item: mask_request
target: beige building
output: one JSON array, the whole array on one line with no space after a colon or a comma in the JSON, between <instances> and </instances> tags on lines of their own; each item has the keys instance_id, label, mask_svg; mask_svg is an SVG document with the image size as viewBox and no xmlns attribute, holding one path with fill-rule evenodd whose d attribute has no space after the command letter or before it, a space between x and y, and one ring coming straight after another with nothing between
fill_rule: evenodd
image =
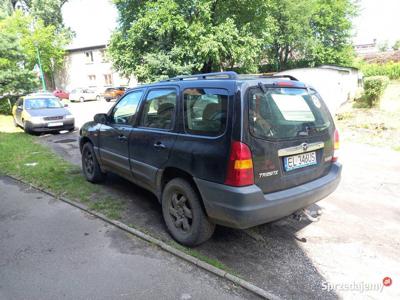
<instances>
[{"instance_id":1,"label":"beige building","mask_svg":"<svg viewBox=\"0 0 400 300\"><path fill-rule=\"evenodd\" d=\"M63 68L55 77L55 82L56 88L63 89L69 91L75 88L90 88L97 91L102 92L108 87L121 86L133 87L137 85L136 77L128 78L124 78L114 71L110 62L105 55L106 46L105 44L81 48L70 47L66 49L67 52Z\"/></svg>"}]
</instances>

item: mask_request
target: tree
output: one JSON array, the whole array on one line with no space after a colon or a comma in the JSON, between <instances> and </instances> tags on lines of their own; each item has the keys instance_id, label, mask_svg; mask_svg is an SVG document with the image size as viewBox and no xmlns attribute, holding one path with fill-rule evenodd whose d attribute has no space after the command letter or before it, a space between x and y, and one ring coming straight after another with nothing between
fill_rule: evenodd
<instances>
[{"instance_id":1,"label":"tree","mask_svg":"<svg viewBox=\"0 0 400 300\"><path fill-rule=\"evenodd\" d=\"M386 39L385 41L381 42L378 46L380 52L385 52L389 50L389 43Z\"/></svg>"},{"instance_id":2,"label":"tree","mask_svg":"<svg viewBox=\"0 0 400 300\"><path fill-rule=\"evenodd\" d=\"M355 2L347 0L317 0L313 14L311 18L310 24L312 32L312 41L311 46L305 58L309 61L309 65L313 66L323 64L351 65L354 55L353 48L351 44L351 40L352 18L357 15L358 7Z\"/></svg>"},{"instance_id":3,"label":"tree","mask_svg":"<svg viewBox=\"0 0 400 300\"><path fill-rule=\"evenodd\" d=\"M45 26L54 25L58 29L63 29L64 27L62 15L61 10L62 6L69 0L7 0L0 0L1 1L11 2L11 5L14 11L19 8L24 10L28 12L32 16L37 19L43 20Z\"/></svg>"},{"instance_id":4,"label":"tree","mask_svg":"<svg viewBox=\"0 0 400 300\"><path fill-rule=\"evenodd\" d=\"M311 35L310 21L313 10L316 4L314 0L309 0L305 1L299 0L273 0L270 11L275 29L273 33L272 43L266 42L265 46L267 50L268 60L275 70L279 70L286 69L290 60L295 60L302 57L307 48Z\"/></svg>"},{"instance_id":5,"label":"tree","mask_svg":"<svg viewBox=\"0 0 400 300\"><path fill-rule=\"evenodd\" d=\"M251 7L264 1L231 1L230 5L223 1L200 0L196 1L183 0L179 1L173 0L143 1L132 0L130 1L116 1L116 5L121 13L121 25L112 37L109 49L110 55L116 69L126 75L134 74L142 81L149 81L164 77L195 72L203 72L218 71L237 67L246 71L257 71L257 59L260 53L261 40L252 34L250 21L245 23L239 14L229 13L234 10ZM241 6L234 6L233 2L238 3L242 2Z\"/></svg>"},{"instance_id":6,"label":"tree","mask_svg":"<svg viewBox=\"0 0 400 300\"><path fill-rule=\"evenodd\" d=\"M400 49L400 40L398 40L393 44L392 49L396 51Z\"/></svg>"},{"instance_id":7,"label":"tree","mask_svg":"<svg viewBox=\"0 0 400 300\"><path fill-rule=\"evenodd\" d=\"M215 71L234 69L243 72L257 72L262 64L267 64L271 70L280 70L299 65L312 66L325 63L336 64L350 64L353 55L350 41L351 27L351 19L355 14L357 8L351 0L203 0L157 0L153 1L131 0L114 0L120 13L120 25L111 38L109 53L116 69L127 76L135 74L140 81L149 81L178 74Z\"/></svg>"},{"instance_id":8,"label":"tree","mask_svg":"<svg viewBox=\"0 0 400 300\"><path fill-rule=\"evenodd\" d=\"M29 66L26 65L26 57L20 47L16 37L0 29L0 96L7 94L18 94L31 91L36 87L38 83L37 79Z\"/></svg>"},{"instance_id":9,"label":"tree","mask_svg":"<svg viewBox=\"0 0 400 300\"><path fill-rule=\"evenodd\" d=\"M18 40L19 47L24 56L24 66L29 69L32 70L37 63L38 65L38 52L40 55L43 71L48 78L52 79L55 69L61 66L63 62L65 53L64 46L69 42L69 38L64 32L58 32L54 25L48 25L47 27L41 19L35 20L31 15L25 15L20 11L16 11L10 16L0 21L0 31L14 37L17 42Z\"/></svg>"}]
</instances>

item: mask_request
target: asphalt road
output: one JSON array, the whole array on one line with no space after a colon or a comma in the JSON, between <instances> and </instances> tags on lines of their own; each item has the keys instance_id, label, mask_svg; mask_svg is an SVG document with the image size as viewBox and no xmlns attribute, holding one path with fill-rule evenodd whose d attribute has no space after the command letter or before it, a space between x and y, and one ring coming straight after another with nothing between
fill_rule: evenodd
<instances>
[{"instance_id":1,"label":"asphalt road","mask_svg":"<svg viewBox=\"0 0 400 300\"><path fill-rule=\"evenodd\" d=\"M78 209L12 180L6 177L0 177L0 300L37 299L210 299L234 299L253 298L255 296L233 286L233 285L171 255L102 221L82 212Z\"/></svg>"},{"instance_id":2,"label":"asphalt road","mask_svg":"<svg viewBox=\"0 0 400 300\"><path fill-rule=\"evenodd\" d=\"M63 103L67 103L68 105L67 109L74 115L75 119L75 125L78 129L85 123L93 120L94 115L98 113L107 113L111 107L115 104L115 101L106 102L104 99L97 101L87 101L82 103L78 102L70 102L63 99Z\"/></svg>"}]
</instances>

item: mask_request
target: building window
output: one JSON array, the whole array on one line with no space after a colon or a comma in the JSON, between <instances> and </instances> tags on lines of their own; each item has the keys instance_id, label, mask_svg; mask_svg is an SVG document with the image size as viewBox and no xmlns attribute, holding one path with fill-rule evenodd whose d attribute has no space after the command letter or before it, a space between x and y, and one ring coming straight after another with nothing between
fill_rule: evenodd
<instances>
[{"instance_id":1,"label":"building window","mask_svg":"<svg viewBox=\"0 0 400 300\"><path fill-rule=\"evenodd\" d=\"M113 84L112 79L112 75L110 74L104 74L105 85L108 86L112 85Z\"/></svg>"},{"instance_id":2,"label":"building window","mask_svg":"<svg viewBox=\"0 0 400 300\"><path fill-rule=\"evenodd\" d=\"M96 87L96 75L90 75L88 76L89 80L89 87Z\"/></svg>"},{"instance_id":3,"label":"building window","mask_svg":"<svg viewBox=\"0 0 400 300\"><path fill-rule=\"evenodd\" d=\"M107 56L106 55L106 51L105 49L101 49L100 51L101 61L104 62L108 62Z\"/></svg>"},{"instance_id":4,"label":"building window","mask_svg":"<svg viewBox=\"0 0 400 300\"><path fill-rule=\"evenodd\" d=\"M86 51L85 54L86 58L86 62L89 63L93 63L94 59L93 58L93 51Z\"/></svg>"}]
</instances>

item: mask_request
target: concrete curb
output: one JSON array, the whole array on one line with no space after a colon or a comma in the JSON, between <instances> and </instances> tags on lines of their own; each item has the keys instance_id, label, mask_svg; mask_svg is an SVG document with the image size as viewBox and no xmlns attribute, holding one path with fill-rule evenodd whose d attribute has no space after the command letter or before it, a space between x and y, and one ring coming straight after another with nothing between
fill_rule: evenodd
<instances>
[{"instance_id":1,"label":"concrete curb","mask_svg":"<svg viewBox=\"0 0 400 300\"><path fill-rule=\"evenodd\" d=\"M29 186L50 196L64 202L96 217L127 232L136 236L148 242L153 244L170 253L205 270L217 276L225 279L263 298L273 300L279 300L279 297L240 278L190 255L169 245L164 242L153 237L139 230L132 228L121 222L110 219L101 213L90 210L87 206L63 197L59 197L47 190L25 182L22 180L13 176L7 175L5 176Z\"/></svg>"}]
</instances>

